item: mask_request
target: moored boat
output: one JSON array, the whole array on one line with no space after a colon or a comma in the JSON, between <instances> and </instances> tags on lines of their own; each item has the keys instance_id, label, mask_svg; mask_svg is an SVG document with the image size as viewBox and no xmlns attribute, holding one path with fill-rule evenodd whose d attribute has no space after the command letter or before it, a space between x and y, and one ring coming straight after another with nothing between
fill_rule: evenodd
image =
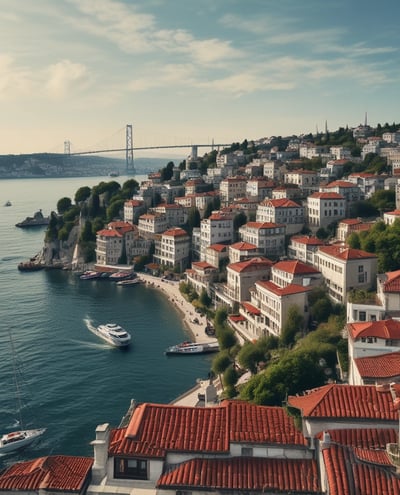
<instances>
[{"instance_id":1,"label":"moored boat","mask_svg":"<svg viewBox=\"0 0 400 495\"><path fill-rule=\"evenodd\" d=\"M99 272L91 270L88 270L79 276L81 280L86 280L97 279L101 277L101 272Z\"/></svg>"},{"instance_id":2,"label":"moored boat","mask_svg":"<svg viewBox=\"0 0 400 495\"><path fill-rule=\"evenodd\" d=\"M172 346L168 347L165 352L166 355L170 355L174 354L179 355L206 354L205 353L219 352L219 347L218 340L214 342L204 343L185 342Z\"/></svg>"},{"instance_id":3,"label":"moored boat","mask_svg":"<svg viewBox=\"0 0 400 495\"><path fill-rule=\"evenodd\" d=\"M25 228L43 226L47 226L49 223L49 217L44 217L42 211L43 210L38 210L34 215L33 217L27 217L22 221L16 224L16 227Z\"/></svg>"},{"instance_id":4,"label":"moored boat","mask_svg":"<svg viewBox=\"0 0 400 495\"><path fill-rule=\"evenodd\" d=\"M115 283L119 286L127 287L141 283L141 281L137 276L136 278L130 279L121 280Z\"/></svg>"},{"instance_id":5,"label":"moored boat","mask_svg":"<svg viewBox=\"0 0 400 495\"><path fill-rule=\"evenodd\" d=\"M112 281L117 281L128 280L133 279L137 277L136 273L132 271L125 271L121 270L113 273L108 278Z\"/></svg>"},{"instance_id":6,"label":"moored boat","mask_svg":"<svg viewBox=\"0 0 400 495\"><path fill-rule=\"evenodd\" d=\"M110 344L116 347L125 347L130 344L132 339L130 334L124 329L120 325L113 323L101 324L92 331L105 341Z\"/></svg>"},{"instance_id":7,"label":"moored boat","mask_svg":"<svg viewBox=\"0 0 400 495\"><path fill-rule=\"evenodd\" d=\"M31 260L29 261L20 262L17 267L19 271L38 271L43 269L46 267L41 263L35 260Z\"/></svg>"}]
</instances>

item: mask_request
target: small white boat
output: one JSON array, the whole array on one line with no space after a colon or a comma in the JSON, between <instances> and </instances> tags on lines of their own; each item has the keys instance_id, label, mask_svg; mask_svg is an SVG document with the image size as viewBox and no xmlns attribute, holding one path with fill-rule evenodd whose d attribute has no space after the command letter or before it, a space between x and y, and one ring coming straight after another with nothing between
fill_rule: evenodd
<instances>
[{"instance_id":1,"label":"small white boat","mask_svg":"<svg viewBox=\"0 0 400 495\"><path fill-rule=\"evenodd\" d=\"M110 344L116 347L125 347L130 344L132 339L130 334L124 329L120 325L113 323L109 323L100 325L95 329L94 333L100 337L105 341Z\"/></svg>"},{"instance_id":2,"label":"small white boat","mask_svg":"<svg viewBox=\"0 0 400 495\"><path fill-rule=\"evenodd\" d=\"M123 287L135 285L140 283L142 281L138 278L133 278L135 279L131 279L121 280L115 283L119 286L125 286Z\"/></svg>"},{"instance_id":3,"label":"small white boat","mask_svg":"<svg viewBox=\"0 0 400 495\"><path fill-rule=\"evenodd\" d=\"M216 342L204 343L182 342L182 343L166 348L165 354L170 355L174 354L181 355L203 354L207 353L218 352L219 350L219 345L218 341L214 341Z\"/></svg>"},{"instance_id":4,"label":"small white boat","mask_svg":"<svg viewBox=\"0 0 400 495\"><path fill-rule=\"evenodd\" d=\"M45 433L46 429L42 428L43 429L36 429L16 431L4 434L0 438L0 454L6 454L11 453L24 448L34 443L39 437Z\"/></svg>"}]
</instances>

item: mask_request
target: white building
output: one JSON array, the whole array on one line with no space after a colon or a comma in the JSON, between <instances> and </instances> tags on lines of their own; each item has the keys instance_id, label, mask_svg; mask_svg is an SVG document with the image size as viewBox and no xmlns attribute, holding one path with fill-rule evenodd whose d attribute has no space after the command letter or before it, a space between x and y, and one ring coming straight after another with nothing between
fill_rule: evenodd
<instances>
[{"instance_id":1,"label":"white building","mask_svg":"<svg viewBox=\"0 0 400 495\"><path fill-rule=\"evenodd\" d=\"M220 182L219 190L220 194L221 204L223 206L227 206L231 203L236 199L242 198L246 196L246 187L247 179L244 177L227 177Z\"/></svg>"},{"instance_id":2,"label":"white building","mask_svg":"<svg viewBox=\"0 0 400 495\"><path fill-rule=\"evenodd\" d=\"M286 225L286 234L291 235L300 232L304 225L304 207L294 201L287 199L275 199L271 200L265 200L259 204L258 209L257 207L256 221L262 223L266 222Z\"/></svg>"},{"instance_id":3,"label":"white building","mask_svg":"<svg viewBox=\"0 0 400 495\"><path fill-rule=\"evenodd\" d=\"M377 255L360 250L336 245L319 247L316 257L316 267L322 274L325 280L328 290L328 294L335 302L343 304L346 302L348 291L355 289L370 289L376 279L377 269Z\"/></svg>"},{"instance_id":4,"label":"white building","mask_svg":"<svg viewBox=\"0 0 400 495\"><path fill-rule=\"evenodd\" d=\"M335 192L315 192L308 197L307 200L306 214L309 228L314 231L320 228L325 228L329 225L345 217L346 207L346 201L344 197Z\"/></svg>"},{"instance_id":5,"label":"white building","mask_svg":"<svg viewBox=\"0 0 400 495\"><path fill-rule=\"evenodd\" d=\"M182 272L188 267L190 250L190 236L186 231L178 227L177 227L166 230L156 241L155 245L154 262L159 264L172 270L176 270Z\"/></svg>"},{"instance_id":6,"label":"white building","mask_svg":"<svg viewBox=\"0 0 400 495\"><path fill-rule=\"evenodd\" d=\"M292 236L288 248L288 257L292 259L296 259L305 263L307 263L315 266L316 264L315 258L319 247L324 245L324 242L314 236Z\"/></svg>"},{"instance_id":7,"label":"white building","mask_svg":"<svg viewBox=\"0 0 400 495\"><path fill-rule=\"evenodd\" d=\"M165 214L153 214L147 213L139 217L138 226L140 236L149 239L154 239L158 233L159 234L165 231L168 227L168 222L166 218Z\"/></svg>"},{"instance_id":8,"label":"white building","mask_svg":"<svg viewBox=\"0 0 400 495\"><path fill-rule=\"evenodd\" d=\"M136 224L140 215L145 213L146 207L144 201L135 199L131 199L124 202L124 221L127 222Z\"/></svg>"},{"instance_id":9,"label":"white building","mask_svg":"<svg viewBox=\"0 0 400 495\"><path fill-rule=\"evenodd\" d=\"M121 258L125 255L128 261L130 261L133 255L133 248L134 242L137 237L137 228L133 225L127 222L122 222L121 221L108 223L108 227L97 232L96 237L96 265L116 265L121 263Z\"/></svg>"},{"instance_id":10,"label":"white building","mask_svg":"<svg viewBox=\"0 0 400 495\"><path fill-rule=\"evenodd\" d=\"M318 185L319 181L317 172L310 170L299 169L287 171L284 175L284 183L290 185L295 185L299 187L305 197L306 196L318 190Z\"/></svg>"},{"instance_id":11,"label":"white building","mask_svg":"<svg viewBox=\"0 0 400 495\"><path fill-rule=\"evenodd\" d=\"M278 224L270 222L248 222L239 228L239 236L242 241L256 245L259 253L269 257L275 257L282 256L285 251L285 242L286 226L283 224Z\"/></svg>"},{"instance_id":12,"label":"white building","mask_svg":"<svg viewBox=\"0 0 400 495\"><path fill-rule=\"evenodd\" d=\"M208 218L202 220L200 226L200 258L203 262L206 258L206 251L209 246L220 243L225 244L231 243L234 237L233 222L233 215L230 213L215 212Z\"/></svg>"}]
</instances>

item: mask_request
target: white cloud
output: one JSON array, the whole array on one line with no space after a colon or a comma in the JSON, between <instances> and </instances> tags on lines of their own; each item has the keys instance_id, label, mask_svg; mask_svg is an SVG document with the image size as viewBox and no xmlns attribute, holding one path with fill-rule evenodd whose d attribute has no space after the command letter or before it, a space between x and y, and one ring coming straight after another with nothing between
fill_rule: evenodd
<instances>
[{"instance_id":1,"label":"white cloud","mask_svg":"<svg viewBox=\"0 0 400 495\"><path fill-rule=\"evenodd\" d=\"M10 55L4 54L0 54L0 100L14 100L20 95L29 93L32 85L30 73L24 68L16 66L14 59Z\"/></svg>"},{"instance_id":2,"label":"white cloud","mask_svg":"<svg viewBox=\"0 0 400 495\"><path fill-rule=\"evenodd\" d=\"M79 63L74 63L68 60L63 60L48 67L45 72L47 73L48 79L45 87L51 97L56 98L63 98L71 92L78 90L80 91L84 89L89 85L90 77L85 66Z\"/></svg>"}]
</instances>

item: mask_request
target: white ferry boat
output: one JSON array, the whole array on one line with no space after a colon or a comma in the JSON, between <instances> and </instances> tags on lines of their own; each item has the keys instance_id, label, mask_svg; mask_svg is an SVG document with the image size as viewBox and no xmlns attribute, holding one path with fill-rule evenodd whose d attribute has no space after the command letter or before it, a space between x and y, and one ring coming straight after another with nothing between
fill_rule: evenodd
<instances>
[{"instance_id":1,"label":"white ferry boat","mask_svg":"<svg viewBox=\"0 0 400 495\"><path fill-rule=\"evenodd\" d=\"M95 329L94 333L100 337L105 341L110 344L116 347L125 347L130 344L132 339L130 334L119 325L114 323L108 323L100 325Z\"/></svg>"},{"instance_id":2,"label":"white ferry boat","mask_svg":"<svg viewBox=\"0 0 400 495\"><path fill-rule=\"evenodd\" d=\"M216 342L202 343L184 342L167 348L165 352L166 355L170 355L174 354L181 355L185 355L202 354L215 352L219 352L219 346L218 341L214 341Z\"/></svg>"}]
</instances>

